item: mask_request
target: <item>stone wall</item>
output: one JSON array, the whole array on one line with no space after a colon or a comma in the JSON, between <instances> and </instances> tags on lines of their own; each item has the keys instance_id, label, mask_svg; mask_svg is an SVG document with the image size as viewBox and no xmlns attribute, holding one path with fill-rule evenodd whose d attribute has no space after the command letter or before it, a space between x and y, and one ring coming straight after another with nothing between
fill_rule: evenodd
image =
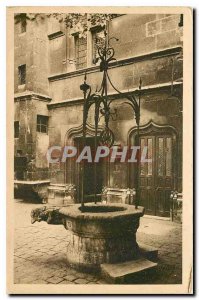
<instances>
[{"instance_id":1,"label":"stone wall","mask_svg":"<svg viewBox=\"0 0 199 300\"><path fill-rule=\"evenodd\" d=\"M119 90L126 91L138 88L140 76L142 79L142 87L144 94L142 98L141 111L141 125L144 125L151 121L161 125L169 125L174 126L181 136L181 117L179 104L175 97L171 97L171 82L178 82L182 77L182 61L177 59L182 46L182 29L179 25L180 19L180 15L164 15L149 14L145 15L123 15L111 21L109 25L109 36L119 38L119 41L112 40L111 43L115 50L115 57L118 61L112 64L109 71L110 76L113 83ZM49 79L52 102L48 105L50 114L50 145L57 145L64 146L67 141L66 133L70 128L82 126L82 93L78 87L82 84L85 70L81 70L75 71L75 64L69 61L70 58L74 58L74 37L69 37L64 29L53 27L55 28L51 31L55 33L61 31L66 34L64 43L64 35L59 35L54 39L50 41L51 46L50 51L50 74ZM122 104L123 99L116 99L112 104L112 109L116 108L117 112L116 120L110 122L110 128L114 131L115 137L115 144L122 145L128 145L128 133L130 129L136 126L133 112L126 106ZM122 188L127 188L129 184L128 179L128 164L115 163L110 165L110 175L107 179L108 183L111 187ZM99 72L99 68L93 65L88 62L87 77L87 81L91 86L93 91L100 85L102 73ZM75 170L66 170L66 166L60 162L51 166L54 175L52 178L53 183L63 183L67 178L67 174ZM116 93L109 84L108 90L110 95ZM89 114L89 123L93 124L93 114ZM181 184L181 166L179 166L179 184ZM179 136L179 145L182 139ZM180 146L178 155L181 155ZM64 60L65 54L68 61ZM63 46L66 42L66 48ZM181 89L180 85L177 89Z\"/></svg>"},{"instance_id":2,"label":"stone wall","mask_svg":"<svg viewBox=\"0 0 199 300\"><path fill-rule=\"evenodd\" d=\"M152 92L145 92L141 99L141 113L140 126L145 125L151 121L159 125L169 125L174 127L178 133L178 143L181 145L182 122L180 108L178 100L170 96L170 88L158 89ZM49 136L50 134L50 146L57 145L63 147L71 142L67 136L67 132L72 128L81 126L82 122L82 103L73 105L71 101L70 105L64 104L58 107L50 105L50 118L51 122ZM123 104L126 99L115 99L111 106L112 110L116 109L117 116L116 120L110 120L110 129L114 132L115 138L115 144L123 146L129 145L129 131L134 127L136 127L133 111L129 106ZM121 188L128 188L128 163L117 163L110 163L110 177L106 179L109 181L106 183L112 187ZM65 179L65 172L68 173L72 170L66 169L65 163L59 163L55 164L51 164L51 168L53 173L52 180L53 183L60 183L64 184ZM179 188L181 191L181 165L179 164L178 170ZM94 126L94 121L91 113L89 117L89 123ZM180 145L178 148L178 157L182 156ZM68 180L73 177L66 173ZM130 144L134 144L133 139ZM72 172L76 172L74 168Z\"/></svg>"},{"instance_id":3,"label":"stone wall","mask_svg":"<svg viewBox=\"0 0 199 300\"><path fill-rule=\"evenodd\" d=\"M47 33L47 24L46 20L38 16L35 21L27 20L26 32L20 33L20 22L15 25L14 45L15 49L14 65L14 89L15 93L22 92L27 90L32 91L43 94L48 95L49 88L48 77L49 69L48 64L49 60L48 53L48 49L49 43ZM18 78L18 66L26 63L26 85L19 85Z\"/></svg>"},{"instance_id":4,"label":"stone wall","mask_svg":"<svg viewBox=\"0 0 199 300\"><path fill-rule=\"evenodd\" d=\"M170 84L173 75L173 81L177 80L182 77L182 62L175 59L177 54L174 49L174 55L167 55L167 53L156 53L153 55L140 57L139 59L135 59L130 62L129 61L125 61L112 66L109 71L112 82L120 91L127 91L131 89L138 89L140 76L142 78L143 88L145 87L162 84ZM50 77L50 91L52 99L52 102L58 102L70 99L78 99L83 97L79 87L82 84L84 76L84 71L76 73L67 74L60 75L59 79L56 77ZM87 75L87 81L89 85L91 85L93 92L100 85L101 79L101 74L98 68L94 69L88 70ZM113 88L109 85L109 92L110 94L115 92ZM173 65L173 60L175 60L175 64Z\"/></svg>"},{"instance_id":5,"label":"stone wall","mask_svg":"<svg viewBox=\"0 0 199 300\"><path fill-rule=\"evenodd\" d=\"M143 15L139 14L135 15L128 14L119 17L113 20L110 25L110 35L118 38L120 40L117 42L113 42L114 47L116 52L117 59L120 59L132 56L139 56L139 55L151 52L158 51L162 49L173 47L182 43L181 39L182 35L182 31L178 25L180 21L180 15L151 14L147 14Z\"/></svg>"},{"instance_id":6,"label":"stone wall","mask_svg":"<svg viewBox=\"0 0 199 300\"><path fill-rule=\"evenodd\" d=\"M25 97L16 97L15 102L15 115L14 120L19 122L19 138L15 138L14 148L15 156L19 156L19 150L20 152L20 156L26 157L28 165L27 164L26 173L24 179L32 180L45 179L49 177L48 166L46 155L47 150L49 145L49 134L37 132L37 114L48 116L47 102L37 98L33 95L29 95ZM32 162L30 167L29 162Z\"/></svg>"},{"instance_id":7,"label":"stone wall","mask_svg":"<svg viewBox=\"0 0 199 300\"><path fill-rule=\"evenodd\" d=\"M126 14L118 17L112 20L109 25L109 36L118 38L118 41L112 40L111 43L115 50L115 57L119 60L137 56L170 48L182 45L182 27L179 27L180 19L180 15L158 14ZM62 24L56 23L56 21L50 21L48 27L48 32L53 38L50 39L49 44L50 75L61 74L74 71L76 70L74 61L75 57L75 49L74 36L70 36ZM88 36L88 44L87 51L88 55L87 60L87 67L93 67L95 66L90 59L91 35L89 31ZM62 100L61 96L57 101ZM56 102L56 98L52 97ZM53 93L53 87L51 91Z\"/></svg>"},{"instance_id":8,"label":"stone wall","mask_svg":"<svg viewBox=\"0 0 199 300\"><path fill-rule=\"evenodd\" d=\"M19 131L19 138L15 138L15 155L17 155L17 151L21 151L21 155L27 157L27 162L31 164L26 167L27 170L24 179L31 180L45 179L49 177L48 164L45 158L48 145L48 136L36 131L37 114L48 116L47 102L51 99L48 97L49 91L49 84L48 80L49 66L49 61L48 52L49 42L47 34L48 25L45 18L40 15L34 20L27 20L26 27L26 31L22 33L20 31L21 26L20 22L15 24L14 47L15 47L14 68L14 81L15 103L15 121L19 121L20 130ZM18 73L18 66L26 64L26 73L25 84L21 85L19 84Z\"/></svg>"}]
</instances>

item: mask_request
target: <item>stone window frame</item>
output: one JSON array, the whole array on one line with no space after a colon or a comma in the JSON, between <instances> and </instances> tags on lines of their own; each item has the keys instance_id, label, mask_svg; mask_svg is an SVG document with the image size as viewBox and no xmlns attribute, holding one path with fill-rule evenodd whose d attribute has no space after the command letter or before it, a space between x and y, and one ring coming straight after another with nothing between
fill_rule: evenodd
<instances>
[{"instance_id":1,"label":"stone window frame","mask_svg":"<svg viewBox=\"0 0 199 300\"><path fill-rule=\"evenodd\" d=\"M18 23L18 33L20 36L25 34L27 30L27 14L25 13L19 13L21 14L16 14L17 16L17 22L15 23Z\"/></svg>"},{"instance_id":2,"label":"stone window frame","mask_svg":"<svg viewBox=\"0 0 199 300\"><path fill-rule=\"evenodd\" d=\"M79 38L79 33L77 32L72 34L74 38L74 49L75 57L74 61L76 68L77 71L80 70L88 68L94 66L99 65L99 61L95 61L96 57L94 57L94 40L96 33L98 33L104 30L102 26L96 25L98 26L94 26L89 30L85 39L86 39L86 62L84 67L80 67L78 66L77 49L77 42Z\"/></svg>"},{"instance_id":3,"label":"stone window frame","mask_svg":"<svg viewBox=\"0 0 199 300\"><path fill-rule=\"evenodd\" d=\"M21 33L26 33L27 28L27 24L26 17L22 17L24 18L21 18L20 25L20 33L23 34Z\"/></svg>"},{"instance_id":4,"label":"stone window frame","mask_svg":"<svg viewBox=\"0 0 199 300\"><path fill-rule=\"evenodd\" d=\"M77 68L77 64L76 47L76 41L80 32L76 31L71 32L72 37L73 35L72 47L73 51L72 51L74 56L70 59L68 59L72 65L73 63L75 67L73 70L74 71L79 71L90 68L90 67L94 67L99 65L99 60L95 61L93 56L93 38L95 34L96 30L98 32L104 29L104 26L98 25L93 25L87 32L87 38L86 36L87 42L87 47L86 51L87 51L86 59L87 61L86 66L85 66L82 68ZM109 38L109 22L111 21L107 21L108 23L107 30L107 34ZM115 18L125 15L123 14L118 14L113 17ZM66 71L69 72L71 71Z\"/></svg>"},{"instance_id":5,"label":"stone window frame","mask_svg":"<svg viewBox=\"0 0 199 300\"><path fill-rule=\"evenodd\" d=\"M82 69L87 68L88 64L88 37L79 37L79 33L75 33L77 34L74 34L75 54L75 62L76 70L78 70ZM84 58L85 60L85 64L80 62L80 58L81 59ZM81 56L80 53L84 51L86 52L85 56ZM86 49L80 50L82 48L79 48L83 46L86 45L85 48ZM82 41L85 40L85 42L80 44L80 41ZM80 66L83 65L83 67Z\"/></svg>"},{"instance_id":6,"label":"stone window frame","mask_svg":"<svg viewBox=\"0 0 199 300\"><path fill-rule=\"evenodd\" d=\"M37 118L37 127L36 125L37 132L41 133L48 134L48 127L49 117L44 115L39 115L38 113Z\"/></svg>"},{"instance_id":7,"label":"stone window frame","mask_svg":"<svg viewBox=\"0 0 199 300\"><path fill-rule=\"evenodd\" d=\"M25 85L26 83L26 64L21 64L23 65L19 65L18 68L18 86Z\"/></svg>"}]
</instances>

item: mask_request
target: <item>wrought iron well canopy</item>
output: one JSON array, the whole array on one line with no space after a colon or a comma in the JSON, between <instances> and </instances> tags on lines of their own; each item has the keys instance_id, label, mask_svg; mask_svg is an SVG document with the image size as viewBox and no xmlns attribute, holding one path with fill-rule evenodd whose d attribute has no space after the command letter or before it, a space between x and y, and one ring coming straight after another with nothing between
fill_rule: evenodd
<instances>
[{"instance_id":1,"label":"wrought iron well canopy","mask_svg":"<svg viewBox=\"0 0 199 300\"><path fill-rule=\"evenodd\" d=\"M80 90L82 90L84 95L83 110L83 148L86 143L86 133L88 114L91 106L94 106L94 115L95 137L95 150L96 152L97 144L98 126L101 117L104 117L104 121L105 125L99 137L99 142L101 145L105 145L111 148L113 145L115 140L113 131L109 127L109 123L110 119L116 113L111 111L111 104L114 100L109 98L108 91L108 84L110 84L115 91L129 102L123 102L131 106L133 110L136 122L137 128L137 136L139 136L140 114L140 106L141 90L142 82L140 77L138 90L133 92L123 93L116 88L112 82L108 72L111 62L116 61L114 57L115 53L114 48L110 46L110 41L114 39L118 42L118 39L114 37L108 38L106 30L104 30L105 40L102 45L96 45L99 57L100 63L99 67L101 72L103 73L100 88L93 93L91 87L87 82L87 77L86 72L84 78L84 83L80 85ZM82 165L82 183L81 202L82 208L84 205L84 162ZM137 209L138 201L138 180L139 158L138 161L136 179L136 185L137 193L135 205ZM94 201L96 204L96 162L93 170L95 170L94 183L95 190Z\"/></svg>"}]
</instances>

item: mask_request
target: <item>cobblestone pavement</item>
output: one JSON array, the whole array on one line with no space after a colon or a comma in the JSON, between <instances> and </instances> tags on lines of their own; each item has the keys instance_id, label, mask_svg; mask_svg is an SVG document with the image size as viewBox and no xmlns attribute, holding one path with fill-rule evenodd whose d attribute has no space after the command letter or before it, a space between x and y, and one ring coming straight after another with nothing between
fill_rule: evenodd
<instances>
[{"instance_id":1,"label":"cobblestone pavement","mask_svg":"<svg viewBox=\"0 0 199 300\"><path fill-rule=\"evenodd\" d=\"M103 284L108 283L98 276L79 272L67 266L65 260L65 252L67 240L67 232L62 225L49 225L44 222L32 224L30 222L30 214L31 210L42 205L40 204L26 203L21 200L15 200L15 239L14 262L14 283L19 284L93 284ZM143 276L133 283L174 284L181 283L181 262L182 258L181 251L181 245L182 241L181 232L181 225L169 221L153 219L154 218L143 217L141 219L140 226L137 233L137 241L158 248L158 255L159 257L157 269L149 275Z\"/></svg>"}]
</instances>

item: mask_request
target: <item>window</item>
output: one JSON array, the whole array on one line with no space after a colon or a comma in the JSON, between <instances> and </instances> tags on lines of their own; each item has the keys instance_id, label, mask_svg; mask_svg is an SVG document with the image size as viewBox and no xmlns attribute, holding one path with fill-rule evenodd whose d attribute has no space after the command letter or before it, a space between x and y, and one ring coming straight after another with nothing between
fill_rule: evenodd
<instances>
[{"instance_id":1,"label":"window","mask_svg":"<svg viewBox=\"0 0 199 300\"><path fill-rule=\"evenodd\" d=\"M76 65L76 69L78 70L87 67L87 38L83 37L76 36L75 39L75 49Z\"/></svg>"},{"instance_id":2,"label":"window","mask_svg":"<svg viewBox=\"0 0 199 300\"><path fill-rule=\"evenodd\" d=\"M25 65L20 65L18 68L18 84L20 85L24 85L26 82L26 65L24 64Z\"/></svg>"},{"instance_id":3,"label":"window","mask_svg":"<svg viewBox=\"0 0 199 300\"><path fill-rule=\"evenodd\" d=\"M14 124L14 138L19 138L19 121L15 121Z\"/></svg>"},{"instance_id":4,"label":"window","mask_svg":"<svg viewBox=\"0 0 199 300\"><path fill-rule=\"evenodd\" d=\"M23 153L22 150L17 150L17 156L22 156Z\"/></svg>"},{"instance_id":5,"label":"window","mask_svg":"<svg viewBox=\"0 0 199 300\"><path fill-rule=\"evenodd\" d=\"M103 27L99 26L94 26L96 27L91 28L91 30L88 35L88 36L84 37L80 37L79 34L74 34L75 44L75 56L76 70L79 70L87 67L94 64L97 64L99 61L98 47L100 47L104 46L105 40L105 35Z\"/></svg>"},{"instance_id":6,"label":"window","mask_svg":"<svg viewBox=\"0 0 199 300\"><path fill-rule=\"evenodd\" d=\"M183 27L183 14L180 15L180 20L178 24L179 27Z\"/></svg>"},{"instance_id":7,"label":"window","mask_svg":"<svg viewBox=\"0 0 199 300\"><path fill-rule=\"evenodd\" d=\"M26 31L26 24L27 26L26 18L26 14L22 14L23 16L22 15L20 23L21 27L21 33L27 32Z\"/></svg>"},{"instance_id":8,"label":"window","mask_svg":"<svg viewBox=\"0 0 199 300\"><path fill-rule=\"evenodd\" d=\"M93 64L96 64L98 62L99 56L98 51L98 47L100 47L104 46L105 41L105 37L104 30L102 28L98 28L92 32L92 60Z\"/></svg>"},{"instance_id":9,"label":"window","mask_svg":"<svg viewBox=\"0 0 199 300\"><path fill-rule=\"evenodd\" d=\"M48 116L38 115L37 116L37 132L46 133L48 133Z\"/></svg>"}]
</instances>

